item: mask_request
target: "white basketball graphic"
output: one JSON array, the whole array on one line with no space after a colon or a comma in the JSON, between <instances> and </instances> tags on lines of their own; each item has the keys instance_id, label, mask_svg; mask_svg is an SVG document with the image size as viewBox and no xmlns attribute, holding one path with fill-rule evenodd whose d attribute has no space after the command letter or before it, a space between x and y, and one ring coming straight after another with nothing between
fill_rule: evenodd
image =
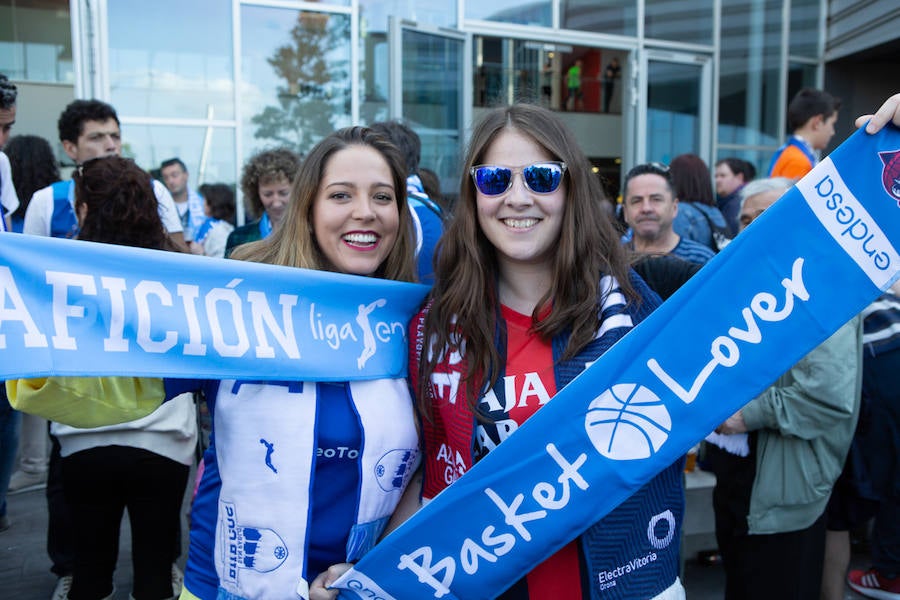
<instances>
[{"instance_id":1,"label":"white basketball graphic","mask_svg":"<svg viewBox=\"0 0 900 600\"><path fill-rule=\"evenodd\" d=\"M671 428L671 418L664 404L657 395L647 388L636 384L616 384L596 398L590 403L585 422L586 431L594 446L601 455L614 460L632 460L649 458L657 451L667 439Z\"/></svg>"}]
</instances>

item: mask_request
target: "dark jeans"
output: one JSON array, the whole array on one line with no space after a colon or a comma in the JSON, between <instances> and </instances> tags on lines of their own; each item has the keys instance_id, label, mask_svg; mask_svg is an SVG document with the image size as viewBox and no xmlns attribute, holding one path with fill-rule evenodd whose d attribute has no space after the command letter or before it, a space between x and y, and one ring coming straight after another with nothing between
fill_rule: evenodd
<instances>
[{"instance_id":1,"label":"dark jeans","mask_svg":"<svg viewBox=\"0 0 900 600\"><path fill-rule=\"evenodd\" d=\"M900 576L900 388L897 384L897 375L900 371L900 349L873 356L866 354L864 361L863 392L863 409L853 451L859 450L866 467L865 481L860 484L864 495L877 501L878 505L871 536L871 548L872 566L885 575Z\"/></svg>"},{"instance_id":2,"label":"dark jeans","mask_svg":"<svg viewBox=\"0 0 900 600\"><path fill-rule=\"evenodd\" d=\"M62 459L62 473L66 499L70 513L74 538L74 560L73 583L69 595L70 600L94 600L112 593L114 571L118 557L120 525L124 509L128 510L132 533L133 597L137 600L158 600L172 597L171 566L176 558L175 547L180 528L180 512L189 472L188 466L143 449L123 446L104 446L78 452Z\"/></svg>"},{"instance_id":3,"label":"dark jeans","mask_svg":"<svg viewBox=\"0 0 900 600\"><path fill-rule=\"evenodd\" d=\"M64 491L59 441L55 436L50 435L51 447L49 459L46 495L48 510L47 551L52 563L51 571L59 577L71 575L74 569L74 544L71 521Z\"/></svg>"},{"instance_id":4,"label":"dark jeans","mask_svg":"<svg viewBox=\"0 0 900 600\"><path fill-rule=\"evenodd\" d=\"M720 516L717 511L717 528L716 535L726 575L725 600L779 600L818 599L820 594L823 565L826 527L824 515L808 528L797 531L764 535L733 534L728 536L718 529Z\"/></svg>"}]
</instances>

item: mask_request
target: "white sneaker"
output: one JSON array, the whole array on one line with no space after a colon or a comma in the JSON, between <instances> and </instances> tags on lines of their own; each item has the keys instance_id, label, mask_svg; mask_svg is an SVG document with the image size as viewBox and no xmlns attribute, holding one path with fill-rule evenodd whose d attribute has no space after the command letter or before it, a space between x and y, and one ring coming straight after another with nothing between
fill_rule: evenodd
<instances>
[{"instance_id":1,"label":"white sneaker","mask_svg":"<svg viewBox=\"0 0 900 600\"><path fill-rule=\"evenodd\" d=\"M47 475L46 471L34 473L26 471L18 470L12 474L6 495L12 495L46 487Z\"/></svg>"},{"instance_id":2,"label":"white sneaker","mask_svg":"<svg viewBox=\"0 0 900 600\"><path fill-rule=\"evenodd\" d=\"M59 577L57 584L51 597L51 600L68 600L68 593L72 585L73 577L70 575Z\"/></svg>"}]
</instances>

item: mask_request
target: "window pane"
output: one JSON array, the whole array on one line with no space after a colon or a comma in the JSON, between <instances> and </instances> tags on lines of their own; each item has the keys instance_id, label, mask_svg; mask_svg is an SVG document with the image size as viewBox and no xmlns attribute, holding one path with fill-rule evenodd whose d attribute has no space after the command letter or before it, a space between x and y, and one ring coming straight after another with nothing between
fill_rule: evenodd
<instances>
[{"instance_id":1,"label":"window pane","mask_svg":"<svg viewBox=\"0 0 900 600\"><path fill-rule=\"evenodd\" d=\"M702 67L697 65L674 63L654 60L648 62L647 137L647 160L668 163L676 156L685 153L700 153L701 124L700 120Z\"/></svg>"},{"instance_id":2,"label":"window pane","mask_svg":"<svg viewBox=\"0 0 900 600\"><path fill-rule=\"evenodd\" d=\"M351 99L350 64L350 16L289 9L243 6L241 10L242 101L243 149L245 158L265 147L287 145L303 155L316 143L337 128L350 125Z\"/></svg>"},{"instance_id":3,"label":"window pane","mask_svg":"<svg viewBox=\"0 0 900 600\"><path fill-rule=\"evenodd\" d=\"M713 41L713 0L692 0L688 2L681 0L646 0L645 7L645 37L672 41L712 45ZM732 9L729 1L723 12L726 13Z\"/></svg>"},{"instance_id":4,"label":"window pane","mask_svg":"<svg viewBox=\"0 0 900 600\"><path fill-rule=\"evenodd\" d=\"M789 51L791 55L814 58L818 57L819 37L819 28L820 0L792 0L791 7L790 47Z\"/></svg>"},{"instance_id":5,"label":"window pane","mask_svg":"<svg viewBox=\"0 0 900 600\"><path fill-rule=\"evenodd\" d=\"M552 0L525 1L521 0L495 0L488 2L483 2L468 0L466 3L465 14L466 19L477 19L529 25L544 26L548 27L552 26Z\"/></svg>"},{"instance_id":6,"label":"window pane","mask_svg":"<svg viewBox=\"0 0 900 600\"><path fill-rule=\"evenodd\" d=\"M789 102L803 87L816 87L816 78L817 66L810 64L800 64L790 63L788 67L788 79L787 98Z\"/></svg>"},{"instance_id":7,"label":"window pane","mask_svg":"<svg viewBox=\"0 0 900 600\"><path fill-rule=\"evenodd\" d=\"M460 118L464 41L418 31L404 30L403 35L403 114L420 136L422 144L420 165L437 173L443 190L456 190L461 162Z\"/></svg>"},{"instance_id":8,"label":"window pane","mask_svg":"<svg viewBox=\"0 0 900 600\"><path fill-rule=\"evenodd\" d=\"M229 184L235 184L237 177L237 168L235 164L235 130L231 128L213 128L166 126L150 126L127 124L123 126L123 155L134 159L140 166L148 171L158 169L162 161L174 157L181 158L189 172L189 185L196 189L200 184L218 182Z\"/></svg>"},{"instance_id":9,"label":"window pane","mask_svg":"<svg viewBox=\"0 0 900 600\"><path fill-rule=\"evenodd\" d=\"M111 101L121 115L146 116L169 118L201 118L234 119L233 96L232 23L230 10L224 10L220 0L158 0L154 2L109 2L109 54Z\"/></svg>"},{"instance_id":10,"label":"window pane","mask_svg":"<svg viewBox=\"0 0 900 600\"><path fill-rule=\"evenodd\" d=\"M359 0L360 28L362 34L374 32L385 33L388 28L388 17L392 16L413 21L420 24L449 27L456 26L457 6L456 1L440 0L417 0L413 3L406 0Z\"/></svg>"},{"instance_id":11,"label":"window pane","mask_svg":"<svg viewBox=\"0 0 900 600\"><path fill-rule=\"evenodd\" d=\"M554 110L565 110L571 112L602 112L604 100L610 99L612 112L621 112L621 70L626 54L620 51L507 38L476 36L473 41L474 107L488 107L497 104L511 104L517 101L538 103ZM619 64L619 72L612 80L605 79L606 66L611 66L614 57Z\"/></svg>"},{"instance_id":12,"label":"window pane","mask_svg":"<svg viewBox=\"0 0 900 600\"><path fill-rule=\"evenodd\" d=\"M12 80L39 82L74 83L69 6L68 0L53 0L35 1L23 0L14 2L0 2L0 71Z\"/></svg>"},{"instance_id":13,"label":"window pane","mask_svg":"<svg viewBox=\"0 0 900 600\"><path fill-rule=\"evenodd\" d=\"M561 21L561 28L593 32L633 36L637 35L637 0L562 0L560 5Z\"/></svg>"},{"instance_id":14,"label":"window pane","mask_svg":"<svg viewBox=\"0 0 900 600\"><path fill-rule=\"evenodd\" d=\"M781 30L781 2L774 0L741 0L729 5L729 10L723 11L720 62L720 88L718 138L721 144L778 145L781 133L778 129L778 116L782 110L778 95Z\"/></svg>"},{"instance_id":15,"label":"window pane","mask_svg":"<svg viewBox=\"0 0 900 600\"><path fill-rule=\"evenodd\" d=\"M389 15L432 26L454 27L456 23L457 9L456 2L441 0L419 0L412 2L401 0L359 0L360 26L360 119L363 124L388 119L389 60L387 34L389 26Z\"/></svg>"}]
</instances>

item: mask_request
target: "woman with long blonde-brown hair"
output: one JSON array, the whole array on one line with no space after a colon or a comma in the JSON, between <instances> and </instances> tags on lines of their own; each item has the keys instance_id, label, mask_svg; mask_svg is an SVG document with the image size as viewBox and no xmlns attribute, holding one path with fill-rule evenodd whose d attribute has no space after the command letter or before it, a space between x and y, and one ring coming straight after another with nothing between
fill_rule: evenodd
<instances>
[{"instance_id":1,"label":"woman with long blonde-brown hair","mask_svg":"<svg viewBox=\"0 0 900 600\"><path fill-rule=\"evenodd\" d=\"M182 598L210 599L226 595L245 598L308 597L310 582L332 564L358 559L373 544L401 496L404 484L385 488L368 464L373 452L407 449L409 458L417 455L418 441L411 400L405 378L369 381L268 383L207 381L202 386L214 417L213 442L204 457L205 469L192 510L191 541ZM336 131L316 145L303 162L292 186L290 203L279 227L264 239L235 248L232 258L270 264L405 281L414 281L413 232L409 221L404 168L396 147L368 128L354 127ZM231 534L252 542L254 568L234 570L229 564L237 558L224 549Z\"/></svg>"}]
</instances>

